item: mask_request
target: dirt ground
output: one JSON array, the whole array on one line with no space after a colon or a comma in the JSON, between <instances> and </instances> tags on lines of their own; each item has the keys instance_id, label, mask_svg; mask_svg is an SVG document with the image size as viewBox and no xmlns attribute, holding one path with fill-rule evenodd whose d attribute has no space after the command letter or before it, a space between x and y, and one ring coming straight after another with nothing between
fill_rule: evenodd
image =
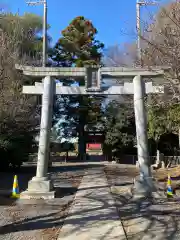
<instances>
[{"instance_id":1,"label":"dirt ground","mask_svg":"<svg viewBox=\"0 0 180 240\"><path fill-rule=\"evenodd\" d=\"M153 176L156 177L154 178L164 185L164 188L166 188L166 186L168 174L170 174L171 178L172 187L177 194L179 194L180 188L180 166L175 166L177 167L173 167L168 169L160 169L158 170L153 172Z\"/></svg>"},{"instance_id":2,"label":"dirt ground","mask_svg":"<svg viewBox=\"0 0 180 240\"><path fill-rule=\"evenodd\" d=\"M180 166L176 166L171 168L165 169L159 169L155 171L152 171L152 174L154 178L164 186L164 190L166 187L167 179L169 173L171 177L172 188L176 190L180 190ZM127 167L125 167L125 164L121 169L121 165L112 165L110 168L110 166L105 168L105 170L108 174L109 176L114 175L119 176L117 175L125 176L132 180L133 182L133 178L134 178L139 175L139 170L133 165L127 165Z\"/></svg>"},{"instance_id":3,"label":"dirt ground","mask_svg":"<svg viewBox=\"0 0 180 240\"><path fill-rule=\"evenodd\" d=\"M131 187L133 182L133 178L138 175L138 170L134 166L128 167L123 167L110 165L112 166L106 166L105 171L111 190L112 195L113 195L119 216L124 228L126 234L127 240L149 240L153 239L158 240L180 240L180 199L176 198L171 199L165 198L167 197L156 199L149 199L133 200L128 192ZM180 167L170 168L172 169L159 170L152 173L155 178L166 186L168 172L171 176L172 180L172 185L177 188L178 188L180 172Z\"/></svg>"},{"instance_id":4,"label":"dirt ground","mask_svg":"<svg viewBox=\"0 0 180 240\"><path fill-rule=\"evenodd\" d=\"M23 202L15 201L7 195L5 196L0 196L0 240L51 240L57 240L60 230L71 206L76 192L87 166L74 166L63 166L50 169L50 176L54 181L57 192L56 199L47 201L43 200L34 200ZM128 240L142 240L152 239L154 234L158 235L158 228L165 234L157 240L166 240L180 239L179 231L180 227L179 219L180 211L179 212L180 206L179 202L174 200L160 199L153 203L145 200L140 203L135 203L131 202L127 195L128 189L132 186L133 180L139 173L137 169L133 166L127 166L113 165L105 167L105 170L113 195L115 199L120 218L123 222L126 231L128 236ZM13 178L14 174L18 174L19 185L20 191L26 190L28 181L35 175L35 167L27 167L16 173L5 173L0 173L0 190L11 190L12 188ZM180 167L176 167L169 169L154 171L153 175L157 180L166 185L168 172L171 176L172 180L172 185L177 188L179 185ZM147 232L149 233L143 236L143 233ZM143 238L148 236L150 238Z\"/></svg>"},{"instance_id":5,"label":"dirt ground","mask_svg":"<svg viewBox=\"0 0 180 240\"><path fill-rule=\"evenodd\" d=\"M7 195L0 195L0 240L25 240L23 239L32 240L55 240L58 238L59 232L63 224L64 220L67 215L73 201L76 192L79 185L84 174L85 168L77 167L60 167L52 169L50 174L52 179L54 180L56 191L56 198L51 200L18 200L16 201ZM19 185L20 191L26 189L28 180L35 174L35 170L32 168L27 168L16 174L18 175ZM1 173L0 182L0 186L1 190L8 190L12 188L13 176L14 173Z\"/></svg>"}]
</instances>

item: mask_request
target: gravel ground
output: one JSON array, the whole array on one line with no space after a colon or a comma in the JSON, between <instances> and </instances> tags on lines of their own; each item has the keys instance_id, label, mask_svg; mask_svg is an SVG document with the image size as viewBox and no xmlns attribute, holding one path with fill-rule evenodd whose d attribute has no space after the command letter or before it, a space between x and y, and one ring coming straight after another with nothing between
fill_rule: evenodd
<instances>
[{"instance_id":1,"label":"gravel ground","mask_svg":"<svg viewBox=\"0 0 180 240\"><path fill-rule=\"evenodd\" d=\"M131 200L127 193L130 188L132 184L132 180L137 174L137 170L132 168L122 168L115 166L107 166L105 169L106 174L109 184L111 187L111 191L115 200L120 219L122 221L128 240L149 240L153 238L155 240L180 240L180 199L159 199L147 200L135 201Z\"/></svg>"},{"instance_id":2,"label":"gravel ground","mask_svg":"<svg viewBox=\"0 0 180 240\"><path fill-rule=\"evenodd\" d=\"M84 174L85 167L68 166L70 167L58 167L50 169L50 176L54 181L57 194L56 198L52 200L24 200L16 201L7 196L0 196L0 240L53 240L57 239L60 230L63 224L64 220L73 201L76 192L79 185ZM35 175L35 167L26 167L21 170L21 172L15 173L18 175L19 185L20 191L26 189L28 181L31 177ZM13 177L13 173L1 173L0 183L1 189L8 190L12 188Z\"/></svg>"}]
</instances>

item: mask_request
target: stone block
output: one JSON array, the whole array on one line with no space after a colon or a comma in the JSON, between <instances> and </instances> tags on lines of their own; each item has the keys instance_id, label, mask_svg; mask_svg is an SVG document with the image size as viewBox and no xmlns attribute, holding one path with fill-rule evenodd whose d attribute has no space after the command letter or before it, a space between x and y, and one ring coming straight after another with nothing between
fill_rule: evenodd
<instances>
[{"instance_id":1,"label":"stone block","mask_svg":"<svg viewBox=\"0 0 180 240\"><path fill-rule=\"evenodd\" d=\"M50 180L47 178L38 178L34 177L33 179L29 181L28 185L28 189L20 194L20 199L51 199L55 198L55 191L53 191L53 186L51 180Z\"/></svg>"},{"instance_id":2,"label":"stone block","mask_svg":"<svg viewBox=\"0 0 180 240\"><path fill-rule=\"evenodd\" d=\"M47 200L56 198L55 197L55 191L45 192L43 192L31 191L28 190L23 192L20 195L20 201L21 199L23 200L38 199L42 199Z\"/></svg>"},{"instance_id":3,"label":"stone block","mask_svg":"<svg viewBox=\"0 0 180 240\"><path fill-rule=\"evenodd\" d=\"M146 178L142 179L138 177L134 180L134 185L132 189L133 198L139 198L148 197L152 195L152 193L157 191L157 189L153 180L153 178Z\"/></svg>"},{"instance_id":4,"label":"stone block","mask_svg":"<svg viewBox=\"0 0 180 240\"><path fill-rule=\"evenodd\" d=\"M48 192L52 190L53 188L53 186L51 180L47 179L43 179L39 178L40 179L36 178L34 178L28 182L28 191L33 191L44 192Z\"/></svg>"}]
</instances>

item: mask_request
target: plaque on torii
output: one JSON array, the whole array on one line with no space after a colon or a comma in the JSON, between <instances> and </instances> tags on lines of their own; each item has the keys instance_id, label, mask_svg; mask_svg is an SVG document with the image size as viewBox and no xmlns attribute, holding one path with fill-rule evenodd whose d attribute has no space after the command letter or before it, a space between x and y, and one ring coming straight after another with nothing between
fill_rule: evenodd
<instances>
[{"instance_id":1,"label":"plaque on torii","mask_svg":"<svg viewBox=\"0 0 180 240\"><path fill-rule=\"evenodd\" d=\"M16 65L16 68L22 71L26 75L27 75L44 79L42 83L35 83L35 86L23 86L23 94L29 94L42 95L41 123L40 130L37 169L36 176L29 182L27 191L26 191L21 194L21 198L29 198L33 196L41 198L54 198L54 193L51 182L47 177L47 169L49 154L48 155L49 149L50 133L52 121L52 116L53 98L54 94L69 95L110 95L133 94L134 98L134 105L136 129L137 141L138 159L140 170L140 182L138 182L138 191L144 191L145 195L153 185L151 176L150 167L148 148L147 127L146 114L144 102L144 98L145 94L158 94L164 92L164 86L153 86L152 82L146 82L145 84L145 79L150 77L152 81L155 77L164 75L164 69L156 67L151 69L147 68L132 68L110 67L106 67L98 68L97 66L93 67L79 68L73 67L69 68L33 67ZM70 78L76 79L85 78L85 87L71 86L61 86L55 83L52 79L64 77ZM122 78L129 80L121 86L103 87L100 81L104 78L118 79Z\"/></svg>"}]
</instances>

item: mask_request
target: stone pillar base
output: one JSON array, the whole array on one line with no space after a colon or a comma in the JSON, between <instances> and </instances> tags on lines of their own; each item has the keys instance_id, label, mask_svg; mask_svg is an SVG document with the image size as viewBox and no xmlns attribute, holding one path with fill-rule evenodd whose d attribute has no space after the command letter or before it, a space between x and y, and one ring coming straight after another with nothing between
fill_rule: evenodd
<instances>
[{"instance_id":1,"label":"stone pillar base","mask_svg":"<svg viewBox=\"0 0 180 240\"><path fill-rule=\"evenodd\" d=\"M28 184L28 189L20 194L20 199L51 199L55 198L55 191L53 191L53 186L51 180L50 180L47 178L39 178L35 177L30 180Z\"/></svg>"},{"instance_id":2,"label":"stone pillar base","mask_svg":"<svg viewBox=\"0 0 180 240\"><path fill-rule=\"evenodd\" d=\"M149 178L140 179L142 178L136 178L134 182L134 185L132 190L133 198L140 198L151 197L153 192L156 192L157 190L156 186L155 185L152 177L147 177Z\"/></svg>"}]
</instances>

